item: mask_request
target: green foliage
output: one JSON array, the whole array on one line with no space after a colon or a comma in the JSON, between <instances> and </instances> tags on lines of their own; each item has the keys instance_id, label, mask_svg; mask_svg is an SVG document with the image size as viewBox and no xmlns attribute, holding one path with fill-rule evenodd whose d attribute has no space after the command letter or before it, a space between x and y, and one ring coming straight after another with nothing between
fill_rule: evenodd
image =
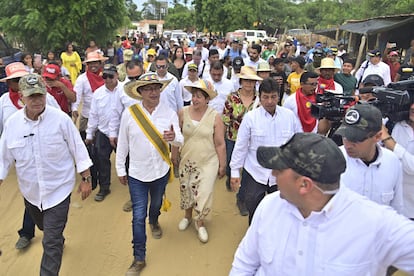
<instances>
[{"instance_id":1,"label":"green foliage","mask_svg":"<svg viewBox=\"0 0 414 276\"><path fill-rule=\"evenodd\" d=\"M179 29L186 30L195 25L195 14L194 10L190 10L186 7L178 3L173 7L175 8L170 8L169 7L167 16L165 18L165 22L164 29Z\"/></svg>"},{"instance_id":2,"label":"green foliage","mask_svg":"<svg viewBox=\"0 0 414 276\"><path fill-rule=\"evenodd\" d=\"M0 26L3 32L16 38L24 44L26 49L30 51L44 51L50 49L63 49L66 42L71 41L75 41L82 46L86 46L90 39L94 39L99 45L104 45L105 41L112 37L117 28L128 22L125 0L51 0L47 1L41 0L0 0L0 4L3 8L0 11Z\"/></svg>"}]
</instances>

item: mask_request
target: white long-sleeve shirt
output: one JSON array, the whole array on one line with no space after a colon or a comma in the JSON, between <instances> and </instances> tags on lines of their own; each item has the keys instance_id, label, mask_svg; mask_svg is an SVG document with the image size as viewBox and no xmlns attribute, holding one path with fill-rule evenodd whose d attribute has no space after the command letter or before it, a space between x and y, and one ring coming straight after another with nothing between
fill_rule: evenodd
<instances>
[{"instance_id":1,"label":"white long-sleeve shirt","mask_svg":"<svg viewBox=\"0 0 414 276\"><path fill-rule=\"evenodd\" d=\"M408 125L405 121L403 121L396 124L393 129L392 136L397 143L393 151L394 153L399 159L401 161L403 173L403 197L404 209L403 214L410 218L414 218L414 133L413 128Z\"/></svg>"},{"instance_id":2,"label":"white long-sleeve shirt","mask_svg":"<svg viewBox=\"0 0 414 276\"><path fill-rule=\"evenodd\" d=\"M46 105L45 111L39 117L38 121L33 121L26 117L24 109L15 112L6 123L3 133L0 139L0 179L4 180L12 163L14 162L20 190L26 200L41 210L45 210L55 206L64 200L73 190L75 183L75 166L78 173L82 172L89 168L92 164L85 146L75 126L68 115L60 110Z\"/></svg>"},{"instance_id":3,"label":"white long-sleeve shirt","mask_svg":"<svg viewBox=\"0 0 414 276\"><path fill-rule=\"evenodd\" d=\"M240 169L244 169L248 171L251 176L259 183L263 184L276 185L276 178L271 174L271 170L263 167L258 163L256 155L258 146L281 146L286 142L296 133L303 132L300 123L291 110L278 106L276 108L276 112L274 116L270 114L261 106L246 113L239 128L235 145L230 162L231 173L231 177L240 177Z\"/></svg>"},{"instance_id":4,"label":"white long-sleeve shirt","mask_svg":"<svg viewBox=\"0 0 414 276\"><path fill-rule=\"evenodd\" d=\"M341 182L350 189L380 204L392 206L397 212L402 213L403 209L402 170L400 162L395 154L388 149L377 146L379 152L376 160L367 166L361 159L349 157L343 145L340 148L346 160L346 170L341 176Z\"/></svg>"},{"instance_id":5,"label":"white long-sleeve shirt","mask_svg":"<svg viewBox=\"0 0 414 276\"><path fill-rule=\"evenodd\" d=\"M361 84L365 78L369 75L374 74L376 74L382 77L384 82L384 85L387 86L391 81L390 66L385 63L381 61L378 64L374 65L370 62L368 61L366 61L362 63L355 76L358 81L361 79ZM367 62L368 62L368 67L366 67Z\"/></svg>"},{"instance_id":6,"label":"white long-sleeve shirt","mask_svg":"<svg viewBox=\"0 0 414 276\"><path fill-rule=\"evenodd\" d=\"M116 170L118 176L126 176L125 162L128 152L130 157L129 162L129 168L128 175L141 181L148 182L161 178L167 173L170 168L157 150L144 134L131 114L129 109L126 109L122 115L118 140L116 159ZM141 102L139 104L147 116L155 126L162 136L165 129L169 131L172 124L175 132L175 140L169 143L176 146L182 146L184 139L180 130L177 114L161 101L151 114L144 108Z\"/></svg>"},{"instance_id":7,"label":"white long-sleeve shirt","mask_svg":"<svg viewBox=\"0 0 414 276\"><path fill-rule=\"evenodd\" d=\"M199 79L198 77L196 81L194 81L194 82L189 79L188 76L180 80L177 86L178 93L179 93L182 95L183 99L183 101L188 102L189 102L192 100L192 96L191 92L186 89L185 86L190 86L195 84L198 83Z\"/></svg>"},{"instance_id":8,"label":"white long-sleeve shirt","mask_svg":"<svg viewBox=\"0 0 414 276\"><path fill-rule=\"evenodd\" d=\"M125 84L130 81L128 80L124 80L126 81L119 83L122 87L122 89L120 89L116 90L117 95L118 95L115 100L115 102L112 108L112 113L109 124L109 129L110 137L118 137L120 122L121 117L124 110L132 105L133 105L139 102L139 100L129 97L124 90L124 88Z\"/></svg>"},{"instance_id":9,"label":"white long-sleeve shirt","mask_svg":"<svg viewBox=\"0 0 414 276\"><path fill-rule=\"evenodd\" d=\"M72 111L78 111L79 106L82 100L82 103L83 101L81 115L86 118L88 118L91 104L93 95L92 89L86 74L86 72L82 74L77 77L74 87L74 91L76 92L76 100L72 105Z\"/></svg>"},{"instance_id":10,"label":"white long-sleeve shirt","mask_svg":"<svg viewBox=\"0 0 414 276\"><path fill-rule=\"evenodd\" d=\"M159 80L162 81L167 80L171 80L171 81L167 86L161 93L160 97L160 101L164 103L177 113L179 110L183 108L183 100L182 95L179 89L177 89L178 85L178 81L176 77L170 73L168 71L166 75L166 76L162 77L158 76Z\"/></svg>"},{"instance_id":11,"label":"white long-sleeve shirt","mask_svg":"<svg viewBox=\"0 0 414 276\"><path fill-rule=\"evenodd\" d=\"M104 85L100 87L94 92L91 104L91 106L88 118L88 126L86 130L86 139L93 139L96 131L98 130L103 133L108 137L117 137L118 133L114 128L111 134L109 125L114 108L123 108L116 105L117 99L122 91L124 86L118 82L117 86L111 91ZM121 114L123 110L119 110L119 114Z\"/></svg>"},{"instance_id":12,"label":"white long-sleeve shirt","mask_svg":"<svg viewBox=\"0 0 414 276\"><path fill-rule=\"evenodd\" d=\"M210 77L208 79L213 85L215 89L217 92L217 96L211 100L209 102L209 106L210 106L216 110L220 115L221 113L222 115L225 104L227 97L230 93L236 91L234 88L233 83L229 80L224 77L225 76L224 74L222 80L218 82L214 82Z\"/></svg>"},{"instance_id":13,"label":"white long-sleeve shirt","mask_svg":"<svg viewBox=\"0 0 414 276\"><path fill-rule=\"evenodd\" d=\"M388 266L392 265L409 273L414 274L414 223L387 206L381 206L350 190L345 187L341 187L338 193L318 212L312 212L306 219L302 216L297 207L280 197L280 191L268 195L262 200L255 212L252 222L238 248L235 255L230 276L241 276L254 275L259 276L276 275L285 275L306 276L313 275L346 276L361 275L384 276Z\"/></svg>"},{"instance_id":14,"label":"white long-sleeve shirt","mask_svg":"<svg viewBox=\"0 0 414 276\"><path fill-rule=\"evenodd\" d=\"M8 118L17 111L19 110L12 102L9 95L10 92L7 92L0 97L0 136L3 131L4 126ZM60 109L60 107L56 100L51 94L47 93L46 100L46 104L55 108ZM23 108L23 102L21 102Z\"/></svg>"}]
</instances>

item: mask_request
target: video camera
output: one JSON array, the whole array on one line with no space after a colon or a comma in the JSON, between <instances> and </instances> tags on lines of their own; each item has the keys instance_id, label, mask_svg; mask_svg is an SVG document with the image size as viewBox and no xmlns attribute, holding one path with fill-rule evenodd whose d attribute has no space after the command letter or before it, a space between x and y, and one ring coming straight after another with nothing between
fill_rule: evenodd
<instances>
[{"instance_id":1,"label":"video camera","mask_svg":"<svg viewBox=\"0 0 414 276\"><path fill-rule=\"evenodd\" d=\"M341 94L336 94L326 89L323 94L316 94L316 103L311 105L311 115L318 119L325 118L331 121L337 122L341 121L345 114L348 108L353 105L357 102L357 97L353 96L344 96Z\"/></svg>"},{"instance_id":2,"label":"video camera","mask_svg":"<svg viewBox=\"0 0 414 276\"><path fill-rule=\"evenodd\" d=\"M368 101L367 103L372 104L378 108L381 112L383 117L388 117L390 121L395 123L407 119L411 103L414 103L414 80L407 80L403 81L391 83L386 87L366 87L359 90L366 89L365 93L370 92L374 94L375 99ZM344 96L332 93L327 89L324 94L318 94L316 100L316 104L312 104L311 109L311 113L316 119L325 118L331 121L338 122L342 120L348 108L357 103L357 97L351 96Z\"/></svg>"}]
</instances>

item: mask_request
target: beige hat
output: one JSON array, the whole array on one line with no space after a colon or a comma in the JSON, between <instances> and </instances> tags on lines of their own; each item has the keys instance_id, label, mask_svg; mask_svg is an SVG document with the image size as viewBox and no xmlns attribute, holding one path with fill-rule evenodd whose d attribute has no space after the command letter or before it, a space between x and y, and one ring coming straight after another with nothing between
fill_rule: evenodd
<instances>
[{"instance_id":1,"label":"beige hat","mask_svg":"<svg viewBox=\"0 0 414 276\"><path fill-rule=\"evenodd\" d=\"M104 61L108 60L108 57L105 57L96 51L94 51L87 54L87 58L85 59L83 63L87 63L97 61Z\"/></svg>"},{"instance_id":2,"label":"beige hat","mask_svg":"<svg viewBox=\"0 0 414 276\"><path fill-rule=\"evenodd\" d=\"M171 81L171 80L164 81L160 81L156 73L150 72L151 73L142 74L138 80L133 80L126 83L124 87L124 90L129 97L136 99L141 100L142 96L138 90L138 88L148 85L155 84L160 84L161 88L161 93Z\"/></svg>"},{"instance_id":3,"label":"beige hat","mask_svg":"<svg viewBox=\"0 0 414 276\"><path fill-rule=\"evenodd\" d=\"M335 64L334 59L328 57L321 59L321 66L316 70L325 69L335 69L336 71L340 69L338 68L337 68Z\"/></svg>"},{"instance_id":4,"label":"beige hat","mask_svg":"<svg viewBox=\"0 0 414 276\"><path fill-rule=\"evenodd\" d=\"M199 79L197 82L188 86L184 86L184 88L191 92L193 87L201 90L208 94L210 100L216 97L217 95L217 93L212 83L209 81L203 79Z\"/></svg>"},{"instance_id":5,"label":"beige hat","mask_svg":"<svg viewBox=\"0 0 414 276\"><path fill-rule=\"evenodd\" d=\"M133 54L134 54L133 50L129 49L124 49L123 51L123 55L124 61L128 61L132 60Z\"/></svg>"},{"instance_id":6,"label":"beige hat","mask_svg":"<svg viewBox=\"0 0 414 276\"><path fill-rule=\"evenodd\" d=\"M257 67L257 70L255 71L260 72L270 72L271 70L270 66L268 62L260 62Z\"/></svg>"},{"instance_id":7,"label":"beige hat","mask_svg":"<svg viewBox=\"0 0 414 276\"><path fill-rule=\"evenodd\" d=\"M255 69L249 66L242 66L241 69L240 73L236 75L241 79L254 80L259 81L263 80L261 77L257 76Z\"/></svg>"},{"instance_id":8,"label":"beige hat","mask_svg":"<svg viewBox=\"0 0 414 276\"><path fill-rule=\"evenodd\" d=\"M0 79L0 82L5 82L9 79L13 79L22 77L28 74L30 74L29 73L22 62L16 62L8 64L5 68L5 72L7 77Z\"/></svg>"}]
</instances>

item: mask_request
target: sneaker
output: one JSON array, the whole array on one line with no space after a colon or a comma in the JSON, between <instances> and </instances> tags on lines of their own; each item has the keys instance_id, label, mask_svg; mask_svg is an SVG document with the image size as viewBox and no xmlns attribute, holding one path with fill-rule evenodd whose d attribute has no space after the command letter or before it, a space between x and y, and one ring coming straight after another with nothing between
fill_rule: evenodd
<instances>
[{"instance_id":1,"label":"sneaker","mask_svg":"<svg viewBox=\"0 0 414 276\"><path fill-rule=\"evenodd\" d=\"M152 237L155 239L161 239L162 235L162 230L159 224L160 223L155 223L157 224L150 224L151 231L152 233Z\"/></svg>"},{"instance_id":2,"label":"sneaker","mask_svg":"<svg viewBox=\"0 0 414 276\"><path fill-rule=\"evenodd\" d=\"M123 211L127 212L131 212L132 210L132 201L130 200L126 202L123 206Z\"/></svg>"},{"instance_id":3,"label":"sneaker","mask_svg":"<svg viewBox=\"0 0 414 276\"><path fill-rule=\"evenodd\" d=\"M239 210L241 216L245 216L249 215L249 213L247 209L244 201L240 201L238 198L236 203Z\"/></svg>"},{"instance_id":4,"label":"sneaker","mask_svg":"<svg viewBox=\"0 0 414 276\"><path fill-rule=\"evenodd\" d=\"M28 247L31 243L31 239L29 239L29 238L25 236L21 236L18 240L16 244L15 243L15 248L20 250Z\"/></svg>"},{"instance_id":5,"label":"sneaker","mask_svg":"<svg viewBox=\"0 0 414 276\"><path fill-rule=\"evenodd\" d=\"M146 262L144 261L133 261L133 262L126 273L126 276L139 276L142 269L146 266Z\"/></svg>"},{"instance_id":6,"label":"sneaker","mask_svg":"<svg viewBox=\"0 0 414 276\"><path fill-rule=\"evenodd\" d=\"M94 200L95 198L95 201L99 202L103 201L108 194L110 194L111 191L108 189L109 190L104 189L106 190L101 190L96 194Z\"/></svg>"},{"instance_id":7,"label":"sneaker","mask_svg":"<svg viewBox=\"0 0 414 276\"><path fill-rule=\"evenodd\" d=\"M206 243L208 242L208 234L206 229L205 226L200 226L200 228L197 224L197 221L195 221L195 227L198 233L198 237L201 242Z\"/></svg>"},{"instance_id":8,"label":"sneaker","mask_svg":"<svg viewBox=\"0 0 414 276\"><path fill-rule=\"evenodd\" d=\"M179 223L178 227L180 231L182 231L186 230L191 223L191 219L183 218Z\"/></svg>"}]
</instances>

